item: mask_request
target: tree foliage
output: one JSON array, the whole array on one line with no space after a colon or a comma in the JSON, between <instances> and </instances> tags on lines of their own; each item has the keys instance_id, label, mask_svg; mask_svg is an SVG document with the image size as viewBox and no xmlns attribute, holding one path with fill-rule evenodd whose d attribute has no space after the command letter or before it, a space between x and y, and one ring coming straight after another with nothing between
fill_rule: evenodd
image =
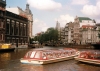
<instances>
[{"instance_id":1,"label":"tree foliage","mask_svg":"<svg viewBox=\"0 0 100 71\"><path fill-rule=\"evenodd\" d=\"M34 38L35 41L40 41L38 42L43 43L49 41L58 41L58 31L55 29L51 27L52 28L48 28L46 32L36 36Z\"/></svg>"}]
</instances>

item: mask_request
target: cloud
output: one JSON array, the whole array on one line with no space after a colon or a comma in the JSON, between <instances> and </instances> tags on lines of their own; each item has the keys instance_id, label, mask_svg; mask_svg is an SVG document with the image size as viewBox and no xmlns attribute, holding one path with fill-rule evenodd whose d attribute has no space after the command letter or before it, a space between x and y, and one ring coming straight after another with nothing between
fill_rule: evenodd
<instances>
[{"instance_id":1,"label":"cloud","mask_svg":"<svg viewBox=\"0 0 100 71\"><path fill-rule=\"evenodd\" d=\"M73 22L74 21L74 17L69 15L70 14L65 14L67 15L60 15L60 17L55 19L55 21L58 21L59 22L61 27L64 27L66 23Z\"/></svg>"},{"instance_id":2,"label":"cloud","mask_svg":"<svg viewBox=\"0 0 100 71\"><path fill-rule=\"evenodd\" d=\"M84 5L82 10L81 11L82 13L91 17L96 18L100 18L100 1L98 1L95 6L93 5Z\"/></svg>"},{"instance_id":3,"label":"cloud","mask_svg":"<svg viewBox=\"0 0 100 71\"><path fill-rule=\"evenodd\" d=\"M68 10L73 10L72 6L70 5L64 5L62 9L65 10L70 11Z\"/></svg>"},{"instance_id":4,"label":"cloud","mask_svg":"<svg viewBox=\"0 0 100 71\"><path fill-rule=\"evenodd\" d=\"M40 32L45 32L47 30L48 26L46 25L47 24L42 21L38 19L34 19L33 26L33 35L34 35Z\"/></svg>"},{"instance_id":5,"label":"cloud","mask_svg":"<svg viewBox=\"0 0 100 71\"><path fill-rule=\"evenodd\" d=\"M62 7L61 3L56 2L53 0L27 0L27 1L30 5L31 7L41 10L58 10Z\"/></svg>"},{"instance_id":6,"label":"cloud","mask_svg":"<svg viewBox=\"0 0 100 71\"><path fill-rule=\"evenodd\" d=\"M84 5L89 3L89 0L72 0L72 4L75 5Z\"/></svg>"}]
</instances>

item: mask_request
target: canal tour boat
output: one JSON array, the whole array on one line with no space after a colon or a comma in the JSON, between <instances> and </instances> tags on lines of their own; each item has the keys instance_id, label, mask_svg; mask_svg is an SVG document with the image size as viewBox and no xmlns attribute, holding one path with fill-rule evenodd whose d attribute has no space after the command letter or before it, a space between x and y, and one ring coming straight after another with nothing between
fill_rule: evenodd
<instances>
[{"instance_id":1,"label":"canal tour boat","mask_svg":"<svg viewBox=\"0 0 100 71\"><path fill-rule=\"evenodd\" d=\"M50 49L46 50L34 50L28 51L24 57L20 59L20 62L23 63L36 64L44 64L56 62L61 61L72 59L76 56L77 56L78 51L74 49Z\"/></svg>"},{"instance_id":2,"label":"canal tour boat","mask_svg":"<svg viewBox=\"0 0 100 71\"><path fill-rule=\"evenodd\" d=\"M98 50L92 50L90 51L84 51L80 52L80 54L76 57L74 57L75 59L76 60L87 63L93 64L100 65L100 51Z\"/></svg>"}]
</instances>

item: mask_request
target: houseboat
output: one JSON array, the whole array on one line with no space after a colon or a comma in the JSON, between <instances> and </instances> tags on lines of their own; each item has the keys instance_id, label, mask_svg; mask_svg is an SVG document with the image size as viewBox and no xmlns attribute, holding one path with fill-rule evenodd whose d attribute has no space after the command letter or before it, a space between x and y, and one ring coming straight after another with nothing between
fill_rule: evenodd
<instances>
[{"instance_id":1,"label":"houseboat","mask_svg":"<svg viewBox=\"0 0 100 71\"><path fill-rule=\"evenodd\" d=\"M0 52L4 52L13 51L15 50L15 46L10 44L0 44Z\"/></svg>"},{"instance_id":2,"label":"houseboat","mask_svg":"<svg viewBox=\"0 0 100 71\"><path fill-rule=\"evenodd\" d=\"M67 60L72 59L77 55L78 51L74 49L50 49L48 50L32 50L27 52L24 57L20 59L20 62L23 63L36 64L46 64L55 62Z\"/></svg>"},{"instance_id":3,"label":"houseboat","mask_svg":"<svg viewBox=\"0 0 100 71\"><path fill-rule=\"evenodd\" d=\"M100 50L93 50L89 51L84 51L80 52L80 54L76 57L74 57L76 61L77 60L83 62L94 64L100 65Z\"/></svg>"}]
</instances>

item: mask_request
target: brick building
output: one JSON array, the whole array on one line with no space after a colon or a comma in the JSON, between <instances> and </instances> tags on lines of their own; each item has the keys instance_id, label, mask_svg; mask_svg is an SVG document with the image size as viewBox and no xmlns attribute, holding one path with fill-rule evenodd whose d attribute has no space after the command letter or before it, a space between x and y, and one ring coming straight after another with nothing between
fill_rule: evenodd
<instances>
[{"instance_id":1,"label":"brick building","mask_svg":"<svg viewBox=\"0 0 100 71\"><path fill-rule=\"evenodd\" d=\"M30 5L26 4L26 9L24 12L20 7L14 8L6 8L6 0L0 0L0 43L10 43L17 46L17 47L26 46L27 48L29 41L29 37L33 36L32 35L32 30L33 16L30 9L29 10L29 6Z\"/></svg>"}]
</instances>

